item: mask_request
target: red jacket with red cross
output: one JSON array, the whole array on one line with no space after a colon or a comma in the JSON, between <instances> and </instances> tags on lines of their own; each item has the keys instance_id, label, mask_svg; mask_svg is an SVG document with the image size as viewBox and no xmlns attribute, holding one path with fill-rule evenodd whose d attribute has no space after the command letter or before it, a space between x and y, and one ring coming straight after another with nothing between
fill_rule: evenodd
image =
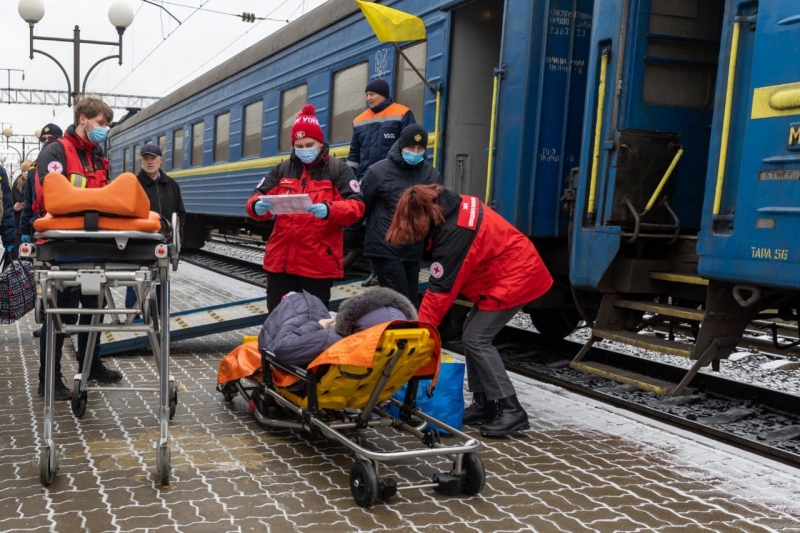
<instances>
[{"instance_id":1,"label":"red jacket with red cross","mask_svg":"<svg viewBox=\"0 0 800 533\"><path fill-rule=\"evenodd\" d=\"M553 279L531 241L503 218L475 197L459 195L449 190L443 190L437 203L444 209L445 222L434 228L426 240L426 248L433 253L430 270L429 287L424 296L419 312L419 320L438 325L459 294L483 311L502 311L528 303L544 295L553 284Z\"/></svg>"},{"instance_id":2,"label":"red jacket with red cross","mask_svg":"<svg viewBox=\"0 0 800 533\"><path fill-rule=\"evenodd\" d=\"M74 125L68 128L64 136L51 143L44 148L37 159L35 184L36 196L33 207L34 212L40 215L44 215L44 205L42 181L48 173L59 173L65 176L76 188L101 188L108 184L108 170L109 164L100 147L89 141L82 138L76 133Z\"/></svg>"},{"instance_id":3,"label":"red jacket with red cross","mask_svg":"<svg viewBox=\"0 0 800 533\"><path fill-rule=\"evenodd\" d=\"M362 218L365 208L359 185L351 168L343 161L328 156L328 148L326 144L320 157L309 165L303 164L292 152L289 165L279 164L261 181L246 205L248 216L259 221L266 221L273 218L271 211L262 216L256 214L254 206L261 195L294 194L307 193L313 203L326 203L329 215L324 219L320 219L311 214L285 214L275 215L275 224L266 246L262 268L271 273L283 273L318 279L329 278L340 278L344 277L343 228L352 225ZM338 164L338 176L332 178L328 164Z\"/></svg>"}]
</instances>

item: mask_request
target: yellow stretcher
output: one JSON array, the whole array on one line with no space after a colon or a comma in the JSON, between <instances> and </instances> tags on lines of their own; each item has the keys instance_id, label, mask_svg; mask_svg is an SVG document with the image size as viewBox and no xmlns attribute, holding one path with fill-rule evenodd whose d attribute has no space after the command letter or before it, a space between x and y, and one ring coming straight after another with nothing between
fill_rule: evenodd
<instances>
[{"instance_id":1,"label":"yellow stretcher","mask_svg":"<svg viewBox=\"0 0 800 533\"><path fill-rule=\"evenodd\" d=\"M358 506L369 507L379 500L386 502L399 490L431 488L448 495L460 494L477 495L485 485L485 469L477 453L481 446L480 441L420 411L415 404L419 379L434 377L438 371L441 344L436 329L425 323L413 321L396 321L379 325L345 338L324 352L305 369L280 364L270 352L261 349L259 365L252 360L257 349L254 342L228 355L220 365L219 389L228 402L238 393L247 401L257 421L265 427L295 429L336 441L350 449L356 458L350 471L349 482L352 495ZM400 484L379 475L379 463L445 455L452 460L452 470L435 474L429 482ZM377 427L391 427L398 431L410 433L422 443L423 447L396 451L376 451L365 446L360 430ZM448 431L457 442L446 446L431 423ZM403 403L391 397L408 382ZM385 410L387 403L399 408L399 417L392 416Z\"/></svg>"}]
</instances>

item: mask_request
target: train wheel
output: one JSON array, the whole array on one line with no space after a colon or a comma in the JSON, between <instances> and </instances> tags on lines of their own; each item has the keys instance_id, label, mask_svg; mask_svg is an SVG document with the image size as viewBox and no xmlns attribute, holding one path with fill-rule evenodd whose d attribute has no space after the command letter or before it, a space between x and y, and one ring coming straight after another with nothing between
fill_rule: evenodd
<instances>
[{"instance_id":1,"label":"train wheel","mask_svg":"<svg viewBox=\"0 0 800 533\"><path fill-rule=\"evenodd\" d=\"M575 308L569 307L563 307L560 309L535 309L528 311L529 316L533 324L542 336L553 339L561 339L572 333L578 326L581 320L580 316Z\"/></svg>"}]
</instances>

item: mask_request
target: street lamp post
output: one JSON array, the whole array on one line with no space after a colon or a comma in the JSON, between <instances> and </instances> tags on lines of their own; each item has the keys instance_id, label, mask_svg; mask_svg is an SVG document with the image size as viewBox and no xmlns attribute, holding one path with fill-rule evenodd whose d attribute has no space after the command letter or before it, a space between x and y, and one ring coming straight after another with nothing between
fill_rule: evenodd
<instances>
[{"instance_id":1,"label":"street lamp post","mask_svg":"<svg viewBox=\"0 0 800 533\"><path fill-rule=\"evenodd\" d=\"M4 127L1 134L6 138L6 147L15 151L19 155L20 161L27 160L38 147L39 134L35 135L35 139L31 139L30 136L22 135L14 135L11 127ZM10 144L21 144L22 148L22 152L12 145ZM28 146L33 145L29 151L26 151L26 142Z\"/></svg>"},{"instance_id":2,"label":"street lamp post","mask_svg":"<svg viewBox=\"0 0 800 533\"><path fill-rule=\"evenodd\" d=\"M71 107L85 91L85 86L91 72L101 63L110 59L118 59L121 66L122 62L122 35L133 20L133 10L128 4L118 1L111 5L108 12L109 20L116 28L119 36L119 42L88 40L81 40L79 25L74 26L72 39L39 36L34 36L34 25L44 17L44 5L43 0L20 0L18 7L19 14L30 26L30 59L34 59L34 53L38 53L48 57L58 65L67 80L69 94L68 103ZM73 43L73 78L71 82L65 68L51 55L45 52L34 48L34 40L65 42ZM97 61L87 72L81 85L80 74L80 44L93 44L119 46L119 53L105 57Z\"/></svg>"}]
</instances>

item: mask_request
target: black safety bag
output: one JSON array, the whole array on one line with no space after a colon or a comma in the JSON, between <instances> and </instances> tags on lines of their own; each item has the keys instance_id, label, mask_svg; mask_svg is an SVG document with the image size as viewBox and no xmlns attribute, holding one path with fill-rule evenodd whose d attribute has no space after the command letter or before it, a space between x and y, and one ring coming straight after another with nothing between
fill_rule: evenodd
<instances>
[{"instance_id":1,"label":"black safety bag","mask_svg":"<svg viewBox=\"0 0 800 533\"><path fill-rule=\"evenodd\" d=\"M3 255L2 268L0 275L0 324L10 324L18 320L33 308L35 304L36 292L32 262L25 260L11 260L10 254Z\"/></svg>"}]
</instances>

